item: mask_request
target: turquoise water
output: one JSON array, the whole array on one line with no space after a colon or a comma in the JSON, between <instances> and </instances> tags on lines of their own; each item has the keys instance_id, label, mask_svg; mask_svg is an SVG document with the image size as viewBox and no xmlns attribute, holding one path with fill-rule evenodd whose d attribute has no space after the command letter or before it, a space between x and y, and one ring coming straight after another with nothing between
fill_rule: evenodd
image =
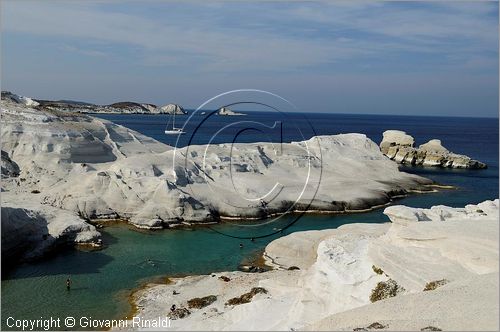
<instances>
[{"instance_id":1,"label":"turquoise water","mask_svg":"<svg viewBox=\"0 0 500 332\"><path fill-rule=\"evenodd\" d=\"M123 224L113 225L102 230L105 249L96 251L69 250L35 263L22 265L3 276L2 284L2 329L6 329L6 318L10 316L22 319L45 317L83 316L104 319L123 317L129 309L127 298L131 290L156 277L192 274L206 274L217 271L235 270L242 261L256 255L273 239L291 232L314 229L334 228L346 223L365 222L379 223L388 221L381 209L372 212L347 215L305 215L281 234L257 239L253 242L225 236L219 233L257 237L274 232L274 228L281 228L290 223L296 217L288 216L268 225L256 227L242 227L235 225L222 224L211 227L198 227L194 230L179 229L150 232L139 232ZM383 117L387 126L388 121L396 128L406 128L405 123L421 142L418 132L425 137L445 137L443 143L458 152L467 153L489 164L488 170L474 171L415 168L402 169L431 178L440 183L456 185L458 189L441 191L437 193L416 195L399 200L394 203L423 207L441 204L460 206L498 197L498 120L479 119L465 120L455 118L436 122L423 118L416 121ZM330 129L332 133L344 122L349 131L367 132L374 136L378 135L382 125L373 126L383 120L352 117L334 117ZM115 121L142 122L145 118L126 116ZM65 280L70 275L73 282L71 292L65 290ZM143 125L142 130L146 135L151 128ZM328 121L324 120L321 128L328 126ZM476 134L463 137L466 131ZM238 248L240 243L244 244L243 249Z\"/></svg>"},{"instance_id":2,"label":"turquoise water","mask_svg":"<svg viewBox=\"0 0 500 332\"><path fill-rule=\"evenodd\" d=\"M195 230L168 230L152 232L138 232L125 225L115 225L103 229L103 241L108 245L103 250L89 252L78 250L71 250L40 262L21 266L10 274L2 282L2 328L5 329L5 319L10 316L25 318L37 318L42 315L60 317L71 316L78 317L82 316L105 319L123 316L129 309L126 298L132 289L138 287L143 282L156 276L171 276L187 274L200 274L212 272L237 269L238 265L247 258L255 255L269 242L278 236L246 241L221 235L206 227L200 227ZM320 229L336 227L342 224L356 222L380 222L384 220L379 212L346 216L306 216L284 233L309 229ZM236 234L242 233L240 227L229 225L216 225L214 230ZM290 219L286 219L268 226L268 231L288 223ZM65 280L70 274L73 282L71 291L67 292L65 288ZM244 244L243 250L238 247L240 243Z\"/></svg>"}]
</instances>

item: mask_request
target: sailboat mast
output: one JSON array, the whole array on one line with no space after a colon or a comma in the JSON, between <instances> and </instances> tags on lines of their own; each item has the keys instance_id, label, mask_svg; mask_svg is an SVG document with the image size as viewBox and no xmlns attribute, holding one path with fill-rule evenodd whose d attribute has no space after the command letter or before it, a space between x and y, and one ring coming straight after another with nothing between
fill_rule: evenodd
<instances>
[{"instance_id":1,"label":"sailboat mast","mask_svg":"<svg viewBox=\"0 0 500 332\"><path fill-rule=\"evenodd\" d=\"M175 116L177 109L177 104L174 108L173 119L173 124L172 129L176 130L175 129Z\"/></svg>"}]
</instances>

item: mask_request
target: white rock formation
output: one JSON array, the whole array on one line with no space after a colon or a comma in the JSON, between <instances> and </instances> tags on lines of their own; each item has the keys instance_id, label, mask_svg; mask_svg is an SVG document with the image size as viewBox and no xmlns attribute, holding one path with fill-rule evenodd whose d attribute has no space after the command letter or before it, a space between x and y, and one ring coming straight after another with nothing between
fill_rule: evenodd
<instances>
[{"instance_id":1,"label":"white rock formation","mask_svg":"<svg viewBox=\"0 0 500 332\"><path fill-rule=\"evenodd\" d=\"M137 133L130 133L122 127L106 122L106 126L102 122L86 116L74 114L48 112L27 107L17 102L2 100L1 109L2 135L2 256L8 261L35 258L60 245L71 243L87 243L93 245L99 245L99 233L83 219L80 209L61 209L46 203L51 200L45 196L45 192L56 191L69 182L75 185L82 181L86 182L85 172L97 172L92 163L107 164L128 153L142 153L146 151L163 151L170 148ZM66 197L71 197L73 190L68 185L66 193L61 193ZM95 200L100 197L91 197Z\"/></svg>"},{"instance_id":2,"label":"white rock formation","mask_svg":"<svg viewBox=\"0 0 500 332\"><path fill-rule=\"evenodd\" d=\"M178 114L182 115L183 114L187 114L182 107L176 104L170 104L160 107L160 113L169 114Z\"/></svg>"},{"instance_id":3,"label":"white rock formation","mask_svg":"<svg viewBox=\"0 0 500 332\"><path fill-rule=\"evenodd\" d=\"M437 139L433 139L428 142L424 144L420 145L418 149L422 151L431 152L445 153L449 153L449 152L446 148L442 146L441 141Z\"/></svg>"},{"instance_id":4,"label":"white rock formation","mask_svg":"<svg viewBox=\"0 0 500 332\"><path fill-rule=\"evenodd\" d=\"M83 244L97 246L101 245L100 233L91 225L86 222L74 213L29 201L16 199L14 197L2 195L1 222L2 259L4 264L14 264L24 260L37 258L61 245L72 244Z\"/></svg>"},{"instance_id":5,"label":"white rock formation","mask_svg":"<svg viewBox=\"0 0 500 332\"><path fill-rule=\"evenodd\" d=\"M396 145L404 147L414 147L414 138L403 131L395 130L388 130L383 133L383 139L380 145L381 149L383 150L387 149L392 146Z\"/></svg>"},{"instance_id":6,"label":"white rock formation","mask_svg":"<svg viewBox=\"0 0 500 332\"><path fill-rule=\"evenodd\" d=\"M1 94L2 99L6 99L16 103L31 107L35 107L39 105L40 104L36 101L28 97L22 96L6 91L2 91L2 96Z\"/></svg>"},{"instance_id":7,"label":"white rock formation","mask_svg":"<svg viewBox=\"0 0 500 332\"><path fill-rule=\"evenodd\" d=\"M84 111L79 113L102 113L125 114L160 114L163 112L156 105L150 104L130 102L120 102L109 105L102 106L98 105L86 105L89 111ZM77 109L80 106L76 105Z\"/></svg>"},{"instance_id":8,"label":"white rock formation","mask_svg":"<svg viewBox=\"0 0 500 332\"><path fill-rule=\"evenodd\" d=\"M157 106L150 104L146 104L142 103L139 105L148 111L153 114L158 112L158 107L155 107Z\"/></svg>"},{"instance_id":9,"label":"white rock formation","mask_svg":"<svg viewBox=\"0 0 500 332\"><path fill-rule=\"evenodd\" d=\"M280 144L264 143L197 146L175 149L111 122L73 113L56 112L33 109L2 100L2 148L20 168L20 175L2 183L6 195L29 195L41 203L73 212L85 218L126 218L139 227L156 228L183 221L197 222L210 221L215 217L238 218L259 218L288 211L307 210L336 211L363 210L389 202L392 196L416 190L429 190L430 180L398 171L397 165L383 156L376 145L364 135L354 134L315 137L307 141ZM33 196L33 189L41 193Z\"/></svg>"},{"instance_id":10,"label":"white rock formation","mask_svg":"<svg viewBox=\"0 0 500 332\"><path fill-rule=\"evenodd\" d=\"M333 230L294 233L270 243L266 249L267 261L278 269L262 273L224 272L213 275L176 278L168 285L152 285L136 293L134 297L140 318L150 319L165 315L172 303L191 312L186 318L173 320L171 330L352 330L358 328L366 328L375 323L381 324L378 328L393 330L419 330L428 326L448 330L495 330L499 328L498 281L499 274L498 213L498 199L459 209L439 206L428 209L415 209L396 205L385 210L393 224L349 224ZM254 287L262 287L268 292L255 295L248 303L236 305L225 304L228 300L250 291ZM188 300L215 294L217 301L203 308L188 308ZM397 285L398 290L391 294L389 285ZM386 291L371 298L375 289ZM230 281L219 280L220 275L228 277ZM295 265L301 270L287 270Z\"/></svg>"},{"instance_id":11,"label":"white rock formation","mask_svg":"<svg viewBox=\"0 0 500 332\"><path fill-rule=\"evenodd\" d=\"M245 115L247 114L235 112L226 107L223 107L218 110L217 114L223 116L240 116Z\"/></svg>"},{"instance_id":12,"label":"white rock formation","mask_svg":"<svg viewBox=\"0 0 500 332\"><path fill-rule=\"evenodd\" d=\"M403 131L393 130L388 130L383 133L383 139L380 144L380 148L383 154L395 161L402 164L445 167L448 168L468 168L477 169L486 168L487 165L479 161L471 159L470 157L453 153L442 146L441 141L437 139L433 139L426 143L421 145L417 148L414 147L414 139Z\"/></svg>"}]
</instances>

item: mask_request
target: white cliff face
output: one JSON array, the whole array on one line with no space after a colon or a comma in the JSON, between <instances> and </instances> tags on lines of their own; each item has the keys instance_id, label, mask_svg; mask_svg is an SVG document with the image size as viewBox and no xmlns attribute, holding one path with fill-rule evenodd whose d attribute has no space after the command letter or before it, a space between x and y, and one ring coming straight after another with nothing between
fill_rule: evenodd
<instances>
[{"instance_id":1,"label":"white cliff face","mask_svg":"<svg viewBox=\"0 0 500 332\"><path fill-rule=\"evenodd\" d=\"M1 238L2 244L2 259L7 265L14 264L24 260L37 258L61 245L72 244L83 244L97 247L101 245L100 233L91 225L86 222L74 213L24 200L14 199L10 196L2 195L1 224L2 234Z\"/></svg>"},{"instance_id":2,"label":"white cliff face","mask_svg":"<svg viewBox=\"0 0 500 332\"><path fill-rule=\"evenodd\" d=\"M315 210L339 212L366 209L389 202L394 195L427 188L431 181L398 171L397 165L383 156L376 145L363 134L352 134L315 137L303 142L284 143L280 145L268 143L236 144L223 144L175 149L138 133L113 123L79 114L37 110L2 100L2 148L19 167L20 175L2 183L6 195L24 195L35 198L39 203L70 211L86 218L125 218L138 227L157 228L186 221L193 222L213 221L215 215L224 218L260 218L289 211Z\"/></svg>"},{"instance_id":3,"label":"white cliff face","mask_svg":"<svg viewBox=\"0 0 500 332\"><path fill-rule=\"evenodd\" d=\"M474 160L467 156L453 153L442 146L441 141L437 139L433 139L426 143L421 145L417 148L414 147L414 138L402 131L394 130L388 130L383 133L383 139L380 146L382 153L391 159L399 163L404 164L430 166L450 168L465 168L478 169L485 168L488 166L480 161Z\"/></svg>"},{"instance_id":4,"label":"white cliff face","mask_svg":"<svg viewBox=\"0 0 500 332\"><path fill-rule=\"evenodd\" d=\"M179 308L188 308L187 300L215 294L217 301L201 309L191 308L189 316L172 321L173 330L350 330L367 327L377 321L385 329L419 330L430 325L444 330L466 328L485 330L498 328L498 214L498 199L459 209L441 206L425 209L417 209L400 206L386 208L393 224L349 224L333 230L294 233L274 241L267 246L265 256L275 270L262 273L224 272L213 275L177 278L169 285L152 285L134 294L139 316L148 319L163 315L173 303ZM253 297L249 303L234 305L225 304L228 300L246 293L254 287L263 287L267 292ZM374 289L387 291L382 299L372 296ZM392 293L380 285L396 285L398 290ZM218 279L221 275L230 277L228 282ZM294 265L301 269L287 270ZM180 294L171 295L174 289Z\"/></svg>"},{"instance_id":5,"label":"white cliff face","mask_svg":"<svg viewBox=\"0 0 500 332\"><path fill-rule=\"evenodd\" d=\"M158 108L160 109L160 113L169 114L178 114L182 115L183 114L187 114L182 107L176 104L168 104Z\"/></svg>"}]
</instances>

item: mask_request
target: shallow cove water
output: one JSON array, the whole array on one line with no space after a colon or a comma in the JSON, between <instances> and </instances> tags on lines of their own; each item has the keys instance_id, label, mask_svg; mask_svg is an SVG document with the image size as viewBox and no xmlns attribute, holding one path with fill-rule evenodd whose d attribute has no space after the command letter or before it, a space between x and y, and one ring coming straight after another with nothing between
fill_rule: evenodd
<instances>
[{"instance_id":1,"label":"shallow cove water","mask_svg":"<svg viewBox=\"0 0 500 332\"><path fill-rule=\"evenodd\" d=\"M96 319L111 319L125 316L129 309L127 298L131 291L145 282L156 277L192 274L206 274L218 271L235 270L241 262L257 254L271 241L279 236L302 230L334 228L347 223L366 222L378 223L389 221L382 213L383 208L366 213L331 215L305 215L282 233L257 239L253 242L225 236L217 232L233 235L259 236L274 232L278 228L282 228L294 220L296 216L288 216L267 225L256 227L244 227L228 224L223 224L189 230L184 229L149 232L139 232L123 224L115 224L102 230L105 249L97 251L67 250L38 262L22 265L3 276L2 285L2 329L7 329L6 320L9 316L19 319L30 319L73 316L77 318L84 316ZM416 138L418 145L432 138L438 138L452 151L469 155L488 164L488 170L474 171L411 167L402 167L402 170L422 175L443 184L455 185L457 189L440 191L436 193L414 195L396 201L395 203L421 207L443 204L458 207L488 199L498 198L498 119L374 116L327 114L306 114L317 134L331 134L353 132L365 133L376 142L380 142L382 133L386 129L404 129ZM108 115L104 117L172 145L171 138L161 134L166 122L166 117L138 115ZM271 115L260 112L246 116L245 120L268 121ZM263 141L260 135L251 133L241 137L241 141ZM234 121L234 117L219 117L214 125L223 125ZM65 280L70 275L74 284L69 292L65 289ZM284 137L288 141L302 139L285 130ZM203 143L203 137L209 137L208 130L197 143ZM175 120L181 122L187 117L178 116ZM222 141L228 137L219 137Z\"/></svg>"}]
</instances>

